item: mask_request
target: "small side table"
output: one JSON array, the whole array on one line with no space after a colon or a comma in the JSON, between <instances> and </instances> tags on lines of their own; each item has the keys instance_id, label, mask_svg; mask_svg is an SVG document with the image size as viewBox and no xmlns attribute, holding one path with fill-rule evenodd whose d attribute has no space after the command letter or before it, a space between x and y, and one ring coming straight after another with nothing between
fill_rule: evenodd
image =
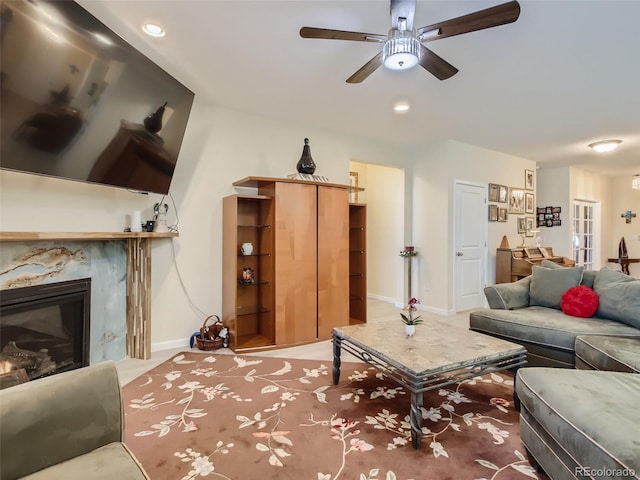
<instances>
[{"instance_id":1,"label":"small side table","mask_svg":"<svg viewBox=\"0 0 640 480\"><path fill-rule=\"evenodd\" d=\"M627 275L630 275L629 268L629 264L634 263L640 263L640 259L638 258L609 258L608 261L610 263L617 263L622 266L621 267L623 273Z\"/></svg>"}]
</instances>

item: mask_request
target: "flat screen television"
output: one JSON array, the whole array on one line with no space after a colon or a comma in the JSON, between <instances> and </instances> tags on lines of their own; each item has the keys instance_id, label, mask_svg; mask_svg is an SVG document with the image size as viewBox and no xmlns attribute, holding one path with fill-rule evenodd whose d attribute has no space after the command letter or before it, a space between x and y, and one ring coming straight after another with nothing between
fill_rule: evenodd
<instances>
[{"instance_id":1,"label":"flat screen television","mask_svg":"<svg viewBox=\"0 0 640 480\"><path fill-rule=\"evenodd\" d=\"M115 186L143 192L168 193L194 98L191 91L121 38L74 1L63 0L0 0L0 167L17 171Z\"/></svg>"}]
</instances>

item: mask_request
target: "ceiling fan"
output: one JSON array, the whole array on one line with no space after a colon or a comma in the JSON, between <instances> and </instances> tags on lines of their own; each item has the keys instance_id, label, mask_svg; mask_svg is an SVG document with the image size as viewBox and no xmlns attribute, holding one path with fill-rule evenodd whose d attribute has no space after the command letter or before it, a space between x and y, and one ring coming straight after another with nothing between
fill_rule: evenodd
<instances>
[{"instance_id":1,"label":"ceiling fan","mask_svg":"<svg viewBox=\"0 0 640 480\"><path fill-rule=\"evenodd\" d=\"M345 81L349 83L360 83L382 65L390 69L401 70L408 69L418 64L442 81L458 73L458 69L427 48L424 43L457 35L494 27L514 22L518 19L520 12L520 4L515 0L469 14L416 29L413 28L416 0L391 0L390 7L392 26L387 35L365 33L310 27L301 27L300 36L304 38L329 39L383 43L383 48L379 53Z\"/></svg>"}]
</instances>

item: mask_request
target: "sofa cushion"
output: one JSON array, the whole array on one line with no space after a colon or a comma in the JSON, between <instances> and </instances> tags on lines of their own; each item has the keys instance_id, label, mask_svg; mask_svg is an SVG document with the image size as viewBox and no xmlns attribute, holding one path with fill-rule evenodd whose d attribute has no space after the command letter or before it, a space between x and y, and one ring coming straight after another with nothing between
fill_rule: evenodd
<instances>
[{"instance_id":1,"label":"sofa cushion","mask_svg":"<svg viewBox=\"0 0 640 480\"><path fill-rule=\"evenodd\" d=\"M556 471L546 471L555 478L623 478L627 476L634 478L640 470L640 458L636 441L640 424L640 409L636 408L640 400L640 375L624 373L541 368L520 368L515 385L522 407L520 421L528 426L522 429L525 446L532 452L543 469L554 459L561 459L566 466L567 475L556 475ZM612 471L636 471L630 474L589 475L573 469L586 468ZM532 430L543 438L543 444L527 434Z\"/></svg>"},{"instance_id":2,"label":"sofa cushion","mask_svg":"<svg viewBox=\"0 0 640 480\"><path fill-rule=\"evenodd\" d=\"M23 480L65 480L83 478L95 480L145 480L149 479L137 460L124 444L118 442L114 442L85 454L34 473L23 478Z\"/></svg>"},{"instance_id":3,"label":"sofa cushion","mask_svg":"<svg viewBox=\"0 0 640 480\"><path fill-rule=\"evenodd\" d=\"M594 285L594 282L598 272L597 270L584 270L581 284L589 288L593 289Z\"/></svg>"},{"instance_id":4,"label":"sofa cushion","mask_svg":"<svg viewBox=\"0 0 640 480\"><path fill-rule=\"evenodd\" d=\"M582 369L589 369L635 373L640 373L640 338L634 338L594 335L577 336L575 343L576 367Z\"/></svg>"},{"instance_id":5,"label":"sofa cushion","mask_svg":"<svg viewBox=\"0 0 640 480\"><path fill-rule=\"evenodd\" d=\"M570 288L579 285L582 279L583 267L573 267L551 268L535 265L532 268L530 292L530 305L549 307L560 309L561 299L562 295Z\"/></svg>"},{"instance_id":6,"label":"sofa cushion","mask_svg":"<svg viewBox=\"0 0 640 480\"><path fill-rule=\"evenodd\" d=\"M575 336L592 334L640 337L640 330L625 324L595 317L589 318L578 318L565 315L562 311L550 308L537 306L514 310L481 309L470 313L470 329L495 335L514 341L522 340L531 343L563 350L574 353Z\"/></svg>"},{"instance_id":7,"label":"sofa cushion","mask_svg":"<svg viewBox=\"0 0 640 480\"><path fill-rule=\"evenodd\" d=\"M530 302L530 286L531 276L528 276L513 283L504 283L496 285L490 285L484 288L484 293L490 308L499 309L514 309L528 307Z\"/></svg>"},{"instance_id":8,"label":"sofa cushion","mask_svg":"<svg viewBox=\"0 0 640 480\"><path fill-rule=\"evenodd\" d=\"M583 285L578 285L567 290L561 297L561 310L567 315L585 318L592 317L598 309L599 301L597 294L590 288Z\"/></svg>"},{"instance_id":9,"label":"sofa cushion","mask_svg":"<svg viewBox=\"0 0 640 480\"><path fill-rule=\"evenodd\" d=\"M619 321L640 328L640 280L634 278L619 272L603 268L598 273L594 282L594 289L599 297L599 306L597 315L601 317Z\"/></svg>"}]
</instances>

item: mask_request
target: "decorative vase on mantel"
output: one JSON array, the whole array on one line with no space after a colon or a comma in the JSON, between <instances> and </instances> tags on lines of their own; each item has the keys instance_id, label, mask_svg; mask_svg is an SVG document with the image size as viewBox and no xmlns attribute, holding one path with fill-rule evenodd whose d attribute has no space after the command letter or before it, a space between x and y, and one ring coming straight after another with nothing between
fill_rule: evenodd
<instances>
[{"instance_id":1,"label":"decorative vase on mantel","mask_svg":"<svg viewBox=\"0 0 640 480\"><path fill-rule=\"evenodd\" d=\"M305 137L304 141L304 145L302 154L297 164L297 170L299 173L312 175L315 171L316 165L313 160L311 155L309 143L309 139Z\"/></svg>"},{"instance_id":2,"label":"decorative vase on mantel","mask_svg":"<svg viewBox=\"0 0 640 480\"><path fill-rule=\"evenodd\" d=\"M415 331L415 325L405 325L405 329L406 335L407 337L411 337L414 335Z\"/></svg>"}]
</instances>

